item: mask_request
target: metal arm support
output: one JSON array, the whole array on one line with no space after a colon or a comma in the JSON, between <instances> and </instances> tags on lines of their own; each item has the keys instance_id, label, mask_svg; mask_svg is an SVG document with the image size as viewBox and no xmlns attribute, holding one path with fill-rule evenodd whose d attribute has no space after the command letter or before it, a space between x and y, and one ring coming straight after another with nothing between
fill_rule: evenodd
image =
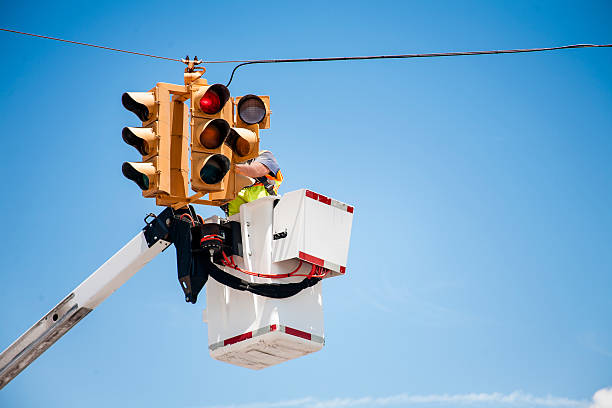
<instances>
[{"instance_id":1,"label":"metal arm support","mask_svg":"<svg viewBox=\"0 0 612 408\"><path fill-rule=\"evenodd\" d=\"M85 280L57 305L0 354L0 390L95 308L150 261L172 244L168 228L178 211L167 208L149 222L146 227ZM182 212L192 212L191 208Z\"/></svg>"}]
</instances>

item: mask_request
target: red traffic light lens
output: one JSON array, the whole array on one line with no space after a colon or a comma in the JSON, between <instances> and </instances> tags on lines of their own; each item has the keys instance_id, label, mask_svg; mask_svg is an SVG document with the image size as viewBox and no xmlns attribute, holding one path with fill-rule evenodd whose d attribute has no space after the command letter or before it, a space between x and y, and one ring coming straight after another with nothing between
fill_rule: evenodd
<instances>
[{"instance_id":1,"label":"red traffic light lens","mask_svg":"<svg viewBox=\"0 0 612 408\"><path fill-rule=\"evenodd\" d=\"M220 111L222 107L221 102L219 95L215 92L209 89L202 97L199 102L200 108L204 113L209 114L214 114Z\"/></svg>"},{"instance_id":2,"label":"red traffic light lens","mask_svg":"<svg viewBox=\"0 0 612 408\"><path fill-rule=\"evenodd\" d=\"M202 96L199 101L199 106L200 110L206 114L215 114L221 111L221 110L228 100L230 96L229 90L224 85L218 84L214 84L209 87Z\"/></svg>"}]
</instances>

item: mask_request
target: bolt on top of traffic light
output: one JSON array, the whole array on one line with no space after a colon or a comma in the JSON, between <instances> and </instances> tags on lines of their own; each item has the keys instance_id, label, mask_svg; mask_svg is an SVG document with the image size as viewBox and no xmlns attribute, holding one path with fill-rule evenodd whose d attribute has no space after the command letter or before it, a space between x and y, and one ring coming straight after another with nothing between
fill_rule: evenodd
<instances>
[{"instance_id":1,"label":"bolt on top of traffic light","mask_svg":"<svg viewBox=\"0 0 612 408\"><path fill-rule=\"evenodd\" d=\"M242 188L252 184L253 180L235 172L235 164L244 162L259 155L259 129L269 128L269 96L248 95L232 98L226 86L219 84L209 85L203 80L197 80L185 87L184 99L191 99L191 136L190 147L191 187L198 197L188 201L216 205L232 200ZM160 116L163 105L155 88L152 92L129 92L124 94L122 98L123 105L138 116L144 124L141 128L129 127L124 128L122 134L124 141L138 150L142 156L142 162L125 162L122 168L124 176L135 182L142 190L145 197L169 195L170 187L164 184L169 178L164 175L170 160L171 143L177 143L174 138L168 136L168 142L164 144L165 132L159 132L160 125L163 121ZM196 199L206 194L210 195L207 202ZM172 148L173 155L176 155L176 149Z\"/></svg>"}]
</instances>

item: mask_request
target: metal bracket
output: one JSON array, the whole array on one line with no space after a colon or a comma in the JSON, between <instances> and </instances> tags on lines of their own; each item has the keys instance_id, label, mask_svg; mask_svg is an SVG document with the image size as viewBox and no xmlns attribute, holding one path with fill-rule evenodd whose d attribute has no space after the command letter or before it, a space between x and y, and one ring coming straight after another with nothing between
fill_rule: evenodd
<instances>
[{"instance_id":1,"label":"metal bracket","mask_svg":"<svg viewBox=\"0 0 612 408\"><path fill-rule=\"evenodd\" d=\"M187 70L190 70L187 72L193 72L195 67L203 62L202 60L198 60L197 56L194 56L194 58L192 61L189 57L189 55L185 55L187 56L183 59L180 60L187 65Z\"/></svg>"}]
</instances>

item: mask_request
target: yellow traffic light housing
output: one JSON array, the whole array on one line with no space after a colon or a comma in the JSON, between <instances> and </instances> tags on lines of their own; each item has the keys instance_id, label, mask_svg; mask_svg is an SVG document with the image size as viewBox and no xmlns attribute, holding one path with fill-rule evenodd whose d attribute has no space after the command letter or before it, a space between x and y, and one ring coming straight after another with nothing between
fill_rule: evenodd
<instances>
[{"instance_id":1,"label":"yellow traffic light housing","mask_svg":"<svg viewBox=\"0 0 612 408\"><path fill-rule=\"evenodd\" d=\"M242 188L246 187L254 183L253 179L237 173L235 170L235 164L243 163L258 156L260 139L259 136L259 129L269 127L269 97L249 94L245 96L235 98L234 103L236 107L234 121L235 126L231 128L225 142L227 146L231 149L231 167L227 179L226 187L221 191L210 194L209 198L214 202L222 204L235 198Z\"/></svg>"},{"instance_id":2,"label":"yellow traffic light housing","mask_svg":"<svg viewBox=\"0 0 612 408\"><path fill-rule=\"evenodd\" d=\"M269 128L269 97L250 94L233 99L226 86L219 84L208 85L201 77L206 69L189 67L185 70L184 85L160 83L148 92L125 92L122 97L124 107L134 113L142 122L142 127L125 127L122 132L122 139L137 150L142 156L142 162L123 162L122 169L124 176L138 185L144 197L155 197L157 205L180 207L193 203L209 205L219 205L234 199L242 188L254 183L254 179L235 173L236 164L243 163L259 155L259 130ZM189 121L185 102L191 98L191 120ZM189 194L189 179L194 195ZM209 199L202 199L207 193Z\"/></svg>"},{"instance_id":3,"label":"yellow traffic light housing","mask_svg":"<svg viewBox=\"0 0 612 408\"><path fill-rule=\"evenodd\" d=\"M269 96L259 96L251 94L235 98L236 111L234 132L230 136L230 142L233 150L236 154L235 159L238 163L243 162L258 156L259 152L259 130L269 128L269 118L270 114L269 103Z\"/></svg>"},{"instance_id":4,"label":"yellow traffic light housing","mask_svg":"<svg viewBox=\"0 0 612 408\"><path fill-rule=\"evenodd\" d=\"M222 191L226 186L224 182L224 178L230 169L231 159L231 151L225 143L229 130L229 125L225 120L217 118L207 122L201 123L197 126L192 134L191 171L192 171L191 182L191 186L194 191L201 192L207 192Z\"/></svg>"},{"instance_id":5,"label":"yellow traffic light housing","mask_svg":"<svg viewBox=\"0 0 612 408\"><path fill-rule=\"evenodd\" d=\"M230 170L232 149L225 143L230 132L232 120L232 106L229 90L222 84L209 85L204 85L192 88L191 153L191 187L193 191L203 194L222 191L228 187L226 176Z\"/></svg>"},{"instance_id":6,"label":"yellow traffic light housing","mask_svg":"<svg viewBox=\"0 0 612 408\"><path fill-rule=\"evenodd\" d=\"M188 120L187 111L185 107L186 93L184 86L163 83L159 83L148 92L127 92L122 95L122 103L124 107L135 114L142 122L142 127L124 127L122 131L122 138L129 145L133 146L142 156L142 162L125 162L122 166L122 171L125 177L135 182L141 189L144 197L156 197L157 205L167 205L182 202L187 195L188 181L186 176L188 169L187 152L188 146L187 142Z\"/></svg>"}]
</instances>

